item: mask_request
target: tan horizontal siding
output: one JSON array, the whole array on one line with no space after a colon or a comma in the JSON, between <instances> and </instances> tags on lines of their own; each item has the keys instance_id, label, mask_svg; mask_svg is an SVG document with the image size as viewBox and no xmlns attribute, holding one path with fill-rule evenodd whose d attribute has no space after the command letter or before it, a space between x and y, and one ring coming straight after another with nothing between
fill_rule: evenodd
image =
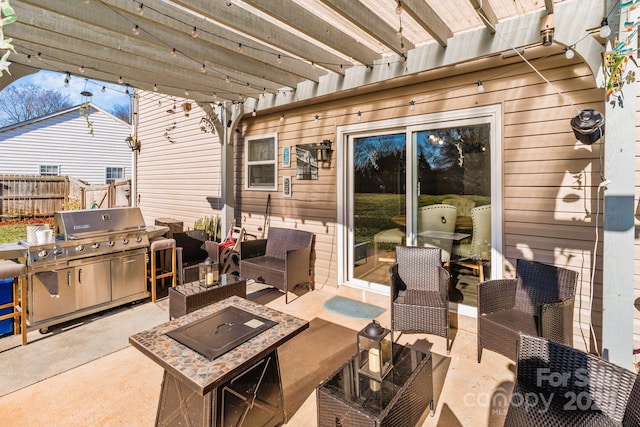
<instances>
[{"instance_id":1,"label":"tan horizontal siding","mask_svg":"<svg viewBox=\"0 0 640 427\"><path fill-rule=\"evenodd\" d=\"M504 276L512 275L516 258L524 257L571 268L580 273L574 320L575 347L585 348L583 336L589 336L589 323L592 319L597 335L601 331L602 281L601 242L598 249L593 297L590 302L597 185L602 167L599 162L600 144L587 146L577 143L570 127L570 119L582 108L603 109L602 90L594 88L594 80L589 69L576 58L570 61L561 54L532 60L533 64L554 86L547 84L527 65L522 63L502 64L498 60L482 62L492 68L475 71L467 64L435 72L428 77L406 76L402 87L361 94L356 92L342 100L297 106L292 109L243 117L239 125L240 132L234 136L235 217L250 233L260 237L266 234L265 226L306 229L316 234L314 277L316 286L337 286L337 215L341 202L337 198L337 150L343 141L335 141L338 126L357 123L357 111L362 113L361 123L496 104L502 106L502 200L503 234ZM179 215L186 218L201 216L212 211L205 197L219 197L221 179L218 172L220 155L216 137L199 132L199 111L196 105L188 121L182 117L172 134L173 144L162 135L178 114L168 115L165 110L172 101L164 97L161 105L145 115L146 123L139 134L143 145L139 165L141 204L146 217ZM244 138L272 133L278 134L278 189L270 192L245 190ZM321 166L318 180L305 181L296 179L295 145L322 141L324 138L333 141L332 161ZM292 198L282 196L282 176L292 176ZM291 168L282 168L282 149L286 146L292 147ZM159 100L144 92L140 99L150 109ZM478 80L483 80L485 92L479 95L475 87ZM271 195L269 215L265 222L266 200ZM169 206L174 199L182 206L176 211ZM409 100L415 100L414 112L408 111ZM640 343L640 328L635 326L636 338ZM640 276L635 285L640 296ZM640 260L640 246L635 258Z\"/></svg>"}]
</instances>

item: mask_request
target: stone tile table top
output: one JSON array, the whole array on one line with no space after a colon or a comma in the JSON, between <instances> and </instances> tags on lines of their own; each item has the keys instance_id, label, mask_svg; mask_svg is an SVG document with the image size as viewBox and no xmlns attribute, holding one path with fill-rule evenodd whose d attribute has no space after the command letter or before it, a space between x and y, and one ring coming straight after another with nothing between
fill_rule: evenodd
<instances>
[{"instance_id":1,"label":"stone tile table top","mask_svg":"<svg viewBox=\"0 0 640 427\"><path fill-rule=\"evenodd\" d=\"M222 384L249 364L259 360L282 344L309 327L308 321L272 309L237 296L233 296L145 331L130 336L129 343L161 366L168 372L197 393L204 395ZM278 323L276 325L213 360L212 361L166 335L170 331L220 311L230 305Z\"/></svg>"}]
</instances>

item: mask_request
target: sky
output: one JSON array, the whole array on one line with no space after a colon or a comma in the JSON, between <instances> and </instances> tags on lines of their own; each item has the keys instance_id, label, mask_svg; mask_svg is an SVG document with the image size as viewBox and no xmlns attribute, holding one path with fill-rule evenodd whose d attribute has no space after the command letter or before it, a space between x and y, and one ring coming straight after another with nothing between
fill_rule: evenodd
<instances>
[{"instance_id":1,"label":"sky","mask_svg":"<svg viewBox=\"0 0 640 427\"><path fill-rule=\"evenodd\" d=\"M63 94L68 95L72 105L78 105L84 102L80 93L86 89L93 94L91 102L106 111L110 113L114 105L123 104L128 105L129 101L129 96L125 94L126 87L91 79L87 79L80 76L72 75L69 81L68 87L65 87L65 82L66 74L55 72L42 70L36 73L26 76L11 84L14 85L22 85L30 83L49 89L57 90ZM103 86L106 89L102 91ZM130 88L131 93L134 91Z\"/></svg>"}]
</instances>

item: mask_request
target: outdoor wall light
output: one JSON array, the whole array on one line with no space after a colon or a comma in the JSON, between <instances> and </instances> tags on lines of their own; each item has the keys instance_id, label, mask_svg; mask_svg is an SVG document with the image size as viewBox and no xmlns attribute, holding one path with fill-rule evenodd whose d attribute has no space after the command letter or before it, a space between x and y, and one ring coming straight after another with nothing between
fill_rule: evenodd
<instances>
[{"instance_id":1,"label":"outdoor wall light","mask_svg":"<svg viewBox=\"0 0 640 427\"><path fill-rule=\"evenodd\" d=\"M542 42L543 46L549 46L553 43L554 29L555 29L554 16L552 13L541 18L540 33L542 37Z\"/></svg>"},{"instance_id":2,"label":"outdoor wall light","mask_svg":"<svg viewBox=\"0 0 640 427\"><path fill-rule=\"evenodd\" d=\"M128 143L127 144L132 151L139 151L140 149L140 141L138 141L135 135L133 136L129 136L124 140Z\"/></svg>"},{"instance_id":3,"label":"outdoor wall light","mask_svg":"<svg viewBox=\"0 0 640 427\"><path fill-rule=\"evenodd\" d=\"M332 142L329 140L324 140L320 143L302 144L301 143L300 147L310 151L315 151L317 161L326 162L330 160L332 151L331 146Z\"/></svg>"}]
</instances>

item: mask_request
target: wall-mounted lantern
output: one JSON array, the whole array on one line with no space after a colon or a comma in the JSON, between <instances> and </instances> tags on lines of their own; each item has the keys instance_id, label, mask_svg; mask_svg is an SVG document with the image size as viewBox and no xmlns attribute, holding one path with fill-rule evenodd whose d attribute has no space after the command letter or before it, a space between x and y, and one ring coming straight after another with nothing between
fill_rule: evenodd
<instances>
[{"instance_id":1,"label":"wall-mounted lantern","mask_svg":"<svg viewBox=\"0 0 640 427\"><path fill-rule=\"evenodd\" d=\"M140 149L140 143L137 139L135 135L133 136L129 136L125 139L127 143L127 144L132 151L139 151Z\"/></svg>"},{"instance_id":2,"label":"wall-mounted lantern","mask_svg":"<svg viewBox=\"0 0 640 427\"><path fill-rule=\"evenodd\" d=\"M309 151L313 151L316 153L315 157L317 161L326 162L330 160L332 151L331 146L332 142L329 140L324 140L320 143L302 144L297 146L305 149Z\"/></svg>"}]
</instances>

